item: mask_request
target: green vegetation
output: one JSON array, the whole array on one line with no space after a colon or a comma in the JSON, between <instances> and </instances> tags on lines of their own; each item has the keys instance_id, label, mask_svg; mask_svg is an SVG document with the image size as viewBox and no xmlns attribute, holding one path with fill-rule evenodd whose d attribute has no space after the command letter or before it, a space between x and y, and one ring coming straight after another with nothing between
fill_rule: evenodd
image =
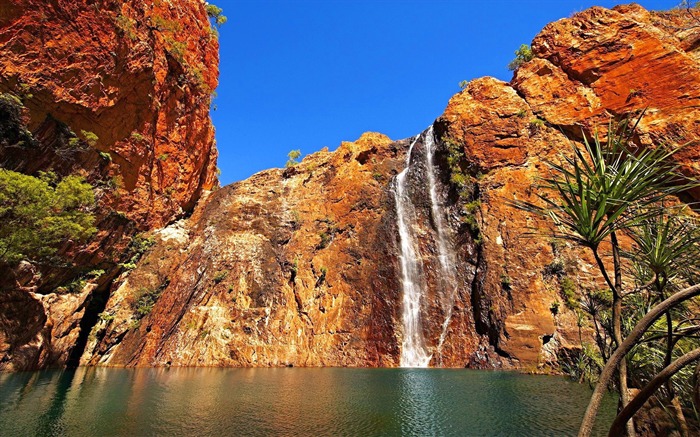
<instances>
[{"instance_id":1,"label":"green vegetation","mask_svg":"<svg viewBox=\"0 0 700 437\"><path fill-rule=\"evenodd\" d=\"M206 11L212 22L215 26L219 27L227 22L227 17L223 15L223 9L213 4L208 3L205 5Z\"/></svg>"},{"instance_id":2,"label":"green vegetation","mask_svg":"<svg viewBox=\"0 0 700 437\"><path fill-rule=\"evenodd\" d=\"M557 258L552 261L549 265L545 266L542 273L545 278L549 278L555 276L561 278L565 273L565 267L563 261Z\"/></svg>"},{"instance_id":3,"label":"green vegetation","mask_svg":"<svg viewBox=\"0 0 700 437\"><path fill-rule=\"evenodd\" d=\"M330 243L332 239L330 235L325 232L319 233L320 241L316 248L319 249L323 249L327 247Z\"/></svg>"},{"instance_id":4,"label":"green vegetation","mask_svg":"<svg viewBox=\"0 0 700 437\"><path fill-rule=\"evenodd\" d=\"M579 301L577 297L576 288L576 283L572 279L567 276L562 276L559 281L560 285L561 293L565 303L566 307L571 310L577 310L579 307Z\"/></svg>"},{"instance_id":5,"label":"green vegetation","mask_svg":"<svg viewBox=\"0 0 700 437\"><path fill-rule=\"evenodd\" d=\"M103 312L99 314L98 313L98 318L102 321L106 323L108 323L114 320L115 319L115 315L107 313L108 312Z\"/></svg>"},{"instance_id":6,"label":"green vegetation","mask_svg":"<svg viewBox=\"0 0 700 437\"><path fill-rule=\"evenodd\" d=\"M30 176L0 168L0 262L15 263L22 260L35 261L42 261L55 254L60 246L67 241L82 242L95 233L93 209L95 202L92 186L78 176L68 176L60 180L54 173L40 173L38 177Z\"/></svg>"},{"instance_id":7,"label":"green vegetation","mask_svg":"<svg viewBox=\"0 0 700 437\"><path fill-rule=\"evenodd\" d=\"M120 175L116 175L112 177L111 177L107 183L108 188L115 190L122 189L124 186L124 181L122 176Z\"/></svg>"},{"instance_id":8,"label":"green vegetation","mask_svg":"<svg viewBox=\"0 0 700 437\"><path fill-rule=\"evenodd\" d=\"M594 346L584 343L582 348L572 356L568 357L568 360L563 365L563 371L574 379L580 383L587 383L592 386L597 380L600 370L604 364L600 355L597 351Z\"/></svg>"},{"instance_id":9,"label":"green vegetation","mask_svg":"<svg viewBox=\"0 0 700 437\"><path fill-rule=\"evenodd\" d=\"M317 281L317 286L320 285L325 282L326 276L328 272L328 271L327 267L323 266L320 269L320 275Z\"/></svg>"},{"instance_id":10,"label":"green vegetation","mask_svg":"<svg viewBox=\"0 0 700 437\"><path fill-rule=\"evenodd\" d=\"M185 58L186 49L187 47L184 42L178 41L171 37L167 36L163 38L166 44L166 49L183 67L188 68L189 66Z\"/></svg>"},{"instance_id":11,"label":"green vegetation","mask_svg":"<svg viewBox=\"0 0 700 437\"><path fill-rule=\"evenodd\" d=\"M533 59L534 57L530 46L526 44L523 44L514 52L516 56L508 65L508 69L512 71L516 70L523 64Z\"/></svg>"},{"instance_id":12,"label":"green vegetation","mask_svg":"<svg viewBox=\"0 0 700 437\"><path fill-rule=\"evenodd\" d=\"M18 93L21 98L22 101L25 101L34 97L31 91L32 91L30 85L23 83L20 81L18 81L16 89L18 89Z\"/></svg>"},{"instance_id":13,"label":"green vegetation","mask_svg":"<svg viewBox=\"0 0 700 437\"><path fill-rule=\"evenodd\" d=\"M89 131L82 130L81 132L86 141L91 147L95 147L99 141L99 137L94 133Z\"/></svg>"},{"instance_id":14,"label":"green vegetation","mask_svg":"<svg viewBox=\"0 0 700 437\"><path fill-rule=\"evenodd\" d=\"M162 32L165 31L171 33L176 33L181 31L181 27L180 23L176 20L169 20L162 16L158 15L153 15L150 19L153 26L158 30Z\"/></svg>"},{"instance_id":15,"label":"green vegetation","mask_svg":"<svg viewBox=\"0 0 700 437\"><path fill-rule=\"evenodd\" d=\"M136 299L132 305L132 309L135 311L136 320L139 320L151 313L152 310L155 304L162 293L162 289L156 289L154 290L145 288L141 288L138 293Z\"/></svg>"},{"instance_id":16,"label":"green vegetation","mask_svg":"<svg viewBox=\"0 0 700 437\"><path fill-rule=\"evenodd\" d=\"M130 40L135 41L139 38L136 32L136 25L135 21L128 17L124 15L117 15L116 22L117 26Z\"/></svg>"},{"instance_id":17,"label":"green vegetation","mask_svg":"<svg viewBox=\"0 0 700 437\"><path fill-rule=\"evenodd\" d=\"M291 265L291 266L290 270L293 276L297 276L296 275L298 272L298 258L299 257L295 258Z\"/></svg>"},{"instance_id":18,"label":"green vegetation","mask_svg":"<svg viewBox=\"0 0 700 437\"><path fill-rule=\"evenodd\" d=\"M112 158L109 152L100 152L102 151L98 152L100 157L106 161L108 162L112 162Z\"/></svg>"},{"instance_id":19,"label":"green vegetation","mask_svg":"<svg viewBox=\"0 0 700 437\"><path fill-rule=\"evenodd\" d=\"M145 237L141 235L137 235L133 237L127 250L129 257L128 261L119 265L128 270L134 269L137 263L140 259L155 243L155 239L152 237Z\"/></svg>"},{"instance_id":20,"label":"green vegetation","mask_svg":"<svg viewBox=\"0 0 700 437\"><path fill-rule=\"evenodd\" d=\"M560 303L557 301L555 301L551 303L550 308L549 308L551 313L555 316L559 313Z\"/></svg>"},{"instance_id":21,"label":"green vegetation","mask_svg":"<svg viewBox=\"0 0 700 437\"><path fill-rule=\"evenodd\" d=\"M79 293L87 286L89 282L93 282L103 275L106 272L103 270L93 270L75 279L66 285L57 287L56 291L60 293Z\"/></svg>"},{"instance_id":22,"label":"green vegetation","mask_svg":"<svg viewBox=\"0 0 700 437\"><path fill-rule=\"evenodd\" d=\"M529 124L529 126L531 130L536 132L545 127L545 121L539 118L534 118L536 119L531 120Z\"/></svg>"},{"instance_id":23,"label":"green vegetation","mask_svg":"<svg viewBox=\"0 0 700 437\"><path fill-rule=\"evenodd\" d=\"M64 287L58 287L57 291L63 293L67 292L73 294L79 293L87 286L88 282L85 278L82 277L74 280Z\"/></svg>"},{"instance_id":24,"label":"green vegetation","mask_svg":"<svg viewBox=\"0 0 700 437\"><path fill-rule=\"evenodd\" d=\"M187 43L176 38L181 30L181 24L176 20L170 20L158 15L151 16L151 24L158 31L162 37L166 51L183 67L187 74L181 75L180 80L187 80L191 79L193 83L203 89L205 89L204 84L203 76L200 70L188 63L186 58L187 48ZM211 91L207 89L205 91L208 93Z\"/></svg>"},{"instance_id":25,"label":"green vegetation","mask_svg":"<svg viewBox=\"0 0 700 437\"><path fill-rule=\"evenodd\" d=\"M74 136L68 139L68 146L72 149L77 149L81 148L81 141L78 137Z\"/></svg>"},{"instance_id":26,"label":"green vegetation","mask_svg":"<svg viewBox=\"0 0 700 437\"><path fill-rule=\"evenodd\" d=\"M511 290L512 285L512 281L510 277L506 274L502 274L500 280L502 289L507 290L505 291Z\"/></svg>"},{"instance_id":27,"label":"green vegetation","mask_svg":"<svg viewBox=\"0 0 700 437\"><path fill-rule=\"evenodd\" d=\"M470 81L464 80L462 81L460 81L459 84L460 89L464 89L468 86L469 82Z\"/></svg>"},{"instance_id":28,"label":"green vegetation","mask_svg":"<svg viewBox=\"0 0 700 437\"><path fill-rule=\"evenodd\" d=\"M144 140L144 136L143 135L136 131L135 131L131 133L131 138L137 141L142 141Z\"/></svg>"},{"instance_id":29,"label":"green vegetation","mask_svg":"<svg viewBox=\"0 0 700 437\"><path fill-rule=\"evenodd\" d=\"M34 138L23 122L22 115L24 108L21 100L15 95L8 93L0 93L0 146L17 146L30 145L34 143Z\"/></svg>"},{"instance_id":30,"label":"green vegetation","mask_svg":"<svg viewBox=\"0 0 700 437\"><path fill-rule=\"evenodd\" d=\"M548 162L554 176L542 180L537 186L540 205L518 201L512 205L551 219L557 227L555 238L575 243L589 250L608 288L603 291L587 291L579 305L574 284L557 265L549 265L544 271L559 276L562 294L568 307L575 308L580 318L579 327L584 326L587 316L594 330L596 353L591 355L589 346L581 339L583 354L569 368L578 377L600 378L582 426L582 435L588 435L597 406L613 372L617 372L616 388L625 407L630 401L627 386L643 387L659 377L659 372L687 353L700 354L696 311L674 301L673 293L696 282L700 274L697 261L700 257L700 232L696 222L679 207L673 209L670 197L700 184L683 178L670 158L677 150L660 145L639 150L632 142L634 129L626 119L619 124L609 123L607 138L601 140L596 132L591 142L585 135L582 148L572 143L572 154L562 155L560 163ZM692 413L691 370L679 373L677 385L667 381L657 397L676 423L685 423L684 410ZM627 253L621 250L619 235L625 235L633 241L633 249ZM663 315L665 320L649 328L647 313ZM686 299L694 289L690 288L676 294ZM623 276L623 271L630 272L631 280ZM622 426L627 420L628 416L621 416ZM603 262L604 257L611 259L612 263Z\"/></svg>"},{"instance_id":31,"label":"green vegetation","mask_svg":"<svg viewBox=\"0 0 700 437\"><path fill-rule=\"evenodd\" d=\"M479 245L483 242L483 238L477 218L481 206L481 202L478 197L478 184L477 179L483 176L478 173L476 178L464 172L467 161L463 147L459 142L449 137L443 137L441 141L447 151L447 155L446 159L450 173L450 182L456 190L460 200L463 204L461 221L466 224L476 244Z\"/></svg>"},{"instance_id":32,"label":"green vegetation","mask_svg":"<svg viewBox=\"0 0 700 437\"><path fill-rule=\"evenodd\" d=\"M87 278L95 280L102 276L106 273L105 270L99 269L94 270L90 271L83 276Z\"/></svg>"},{"instance_id":33,"label":"green vegetation","mask_svg":"<svg viewBox=\"0 0 700 437\"><path fill-rule=\"evenodd\" d=\"M460 143L446 136L442 141L447 150L447 162L450 172L450 182L458 188L460 197L464 197L468 195L470 178L465 173L462 167L463 164L466 160L463 147Z\"/></svg>"},{"instance_id":34,"label":"green vegetation","mask_svg":"<svg viewBox=\"0 0 700 437\"><path fill-rule=\"evenodd\" d=\"M301 156L301 151L298 149L295 150L291 150L288 154L288 160L286 163L285 167L289 168L294 166L298 164L300 162L298 161Z\"/></svg>"},{"instance_id":35,"label":"green vegetation","mask_svg":"<svg viewBox=\"0 0 700 437\"><path fill-rule=\"evenodd\" d=\"M220 271L216 273L213 279L214 283L217 284L221 283L228 275L228 272L226 271Z\"/></svg>"},{"instance_id":36,"label":"green vegetation","mask_svg":"<svg viewBox=\"0 0 700 437\"><path fill-rule=\"evenodd\" d=\"M167 161L168 157L169 159L169 154L167 153L162 153L157 156L157 159L162 162Z\"/></svg>"}]
</instances>

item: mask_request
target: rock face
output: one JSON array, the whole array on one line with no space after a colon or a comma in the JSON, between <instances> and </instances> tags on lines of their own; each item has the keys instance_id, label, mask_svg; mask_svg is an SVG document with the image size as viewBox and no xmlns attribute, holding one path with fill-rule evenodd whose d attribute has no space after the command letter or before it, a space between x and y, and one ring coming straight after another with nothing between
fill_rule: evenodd
<instances>
[{"instance_id":1,"label":"rock face","mask_svg":"<svg viewBox=\"0 0 700 437\"><path fill-rule=\"evenodd\" d=\"M492 78L476 79L451 99L445 111L428 130L411 139L397 141L369 132L353 143L343 143L336 152L320 151L291 168L265 171L202 198L191 216L154 233L155 244L132 271L117 278L115 289L90 334L81 363L90 366L399 366L407 332L403 320L400 216L414 237L417 265L415 286L421 288L420 331L431 366L458 367L515 367L534 370L557 365L557 359L591 333L566 306L568 293L601 286L595 267L583 250L547 238L548 224L508 205L509 200L535 200L534 181L548 172L546 163L613 117L636 116L646 107L635 141L642 148L663 141L672 145L688 144L676 158L686 174L698 177L697 157L700 152L700 46L693 20L686 12L651 13L634 4L613 9L593 8L547 26L532 42L535 59L522 65L509 84ZM408 210L400 213L396 200L396 177L407 166L405 193ZM37 329L50 324L47 318L26 316ZM444 263L445 247L454 263ZM32 277L29 270L17 278ZM12 295L16 302L27 296ZM533 227L541 233L528 235Z\"/></svg>"},{"instance_id":2,"label":"rock face","mask_svg":"<svg viewBox=\"0 0 700 437\"><path fill-rule=\"evenodd\" d=\"M74 261L72 266L41 266L32 279L26 282L12 266L0 266L4 291L0 300L4 310L0 322L0 368L23 369L65 363L78 337L79 323L96 284L104 291L109 285L134 233L160 227L191 211L203 192L217 185L214 130L209 117L210 96L218 81L218 43L202 2L179 0L134 1L10 0L0 4L0 93L11 93L22 100L25 127L34 140L21 142L5 138L0 141L0 167L33 175L40 171L53 171L60 176L80 173L94 186L98 204L97 220L98 234L87 246L62 249ZM99 268L108 271L97 283L73 296L55 292L56 287L71 281L87 271ZM20 310L11 296L32 302ZM30 332L18 332L15 328L32 328ZM29 327L24 320L37 320ZM33 306L39 311L25 314Z\"/></svg>"},{"instance_id":3,"label":"rock face","mask_svg":"<svg viewBox=\"0 0 700 437\"><path fill-rule=\"evenodd\" d=\"M634 4L613 9L593 8L547 26L533 41L534 59L517 70L511 84L488 78L475 80L453 98L431 129L412 139L394 142L378 134L366 134L354 143L345 143L335 152L322 151L285 170L270 170L217 192L201 202L192 217L158 233L156 246L113 294L82 359L83 364L119 366L213 365L218 366L397 366L400 361L403 337L401 268L395 194L397 174L404 169L409 148L408 194L412 207L410 222L420 267L422 333L432 366L512 366L529 369L556 366L557 356L591 333L585 325L579 328L574 312L566 308L565 290L597 287L596 268L583 250L539 236L527 236L532 227L546 233L549 225L507 205L507 200L534 199L533 182L547 172L546 162L614 116L637 115L646 107L636 140L641 148L663 141L675 145L689 143L677 158L687 174L698 176L697 156L700 151L700 72L698 39L691 20L683 11L651 13ZM433 166L440 219L448 226L447 244L455 256L457 287L448 291L439 260L438 221L431 200L426 153L429 134L437 141ZM454 172L465 172L469 183L456 183Z\"/></svg>"},{"instance_id":4,"label":"rock face","mask_svg":"<svg viewBox=\"0 0 700 437\"><path fill-rule=\"evenodd\" d=\"M158 243L113 295L92 336L93 340L83 358L83 364L151 366L185 365L252 366L396 366L399 362L401 338L401 286L397 260L396 214L391 178L404 168L409 141L393 142L381 134L366 133L354 143L343 143L336 152L320 151L287 170L271 170L215 192L199 206L191 218L157 233ZM471 263L478 263L476 246L469 236L460 236L456 243L463 249L458 297L446 308L436 284L428 287L425 309L426 333L431 351L436 351L448 310L451 314L451 332L441 346L444 355L434 353L436 362L447 365L462 365L479 345L471 315L470 292L475 270ZM426 283L435 284L438 271L434 234L429 222L429 201L422 182L425 175L423 135L414 149L411 196L415 201L418 219L411 223L423 235L420 244L425 253L424 264ZM148 296L159 296L153 308L144 308Z\"/></svg>"}]
</instances>

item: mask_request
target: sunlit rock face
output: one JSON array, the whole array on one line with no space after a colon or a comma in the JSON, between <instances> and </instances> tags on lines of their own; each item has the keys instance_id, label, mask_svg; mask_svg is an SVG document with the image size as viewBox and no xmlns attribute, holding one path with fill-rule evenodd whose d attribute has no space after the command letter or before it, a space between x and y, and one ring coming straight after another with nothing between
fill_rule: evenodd
<instances>
[{"instance_id":1,"label":"sunlit rock face","mask_svg":"<svg viewBox=\"0 0 700 437\"><path fill-rule=\"evenodd\" d=\"M643 147L662 140L673 145L690 143L678 158L687 173L697 175L699 72L696 37L684 12L650 13L634 5L611 9L593 8L547 26L532 44L536 58L519 69L510 84L490 78L476 79L451 99L445 111L428 130L413 138L396 142L378 134L366 134L354 143L344 143L336 152L319 151L291 169L267 171L216 192L200 203L193 216L157 234L160 241L115 291L82 359L83 364L122 366L212 365L221 366L397 366L405 363L402 351L410 324L403 321L405 282L420 289L420 328L409 365L420 365L429 357L429 366L462 367L511 366L530 369L556 366L558 356L591 333L564 304L561 276L581 289L600 286L597 270L585 251L547 238L548 224L508 205L508 200L535 200L533 182L548 171L544 162L557 156L614 115L637 114L643 107L648 109L639 127L638 144ZM464 154L460 168L471 177L471 198L464 199L451 176L449 142L458 144ZM145 292L160 296L152 309L141 315L136 311ZM407 252L415 258L408 276L402 259ZM400 248L404 236L409 235L412 251ZM559 264L564 272L547 274L547 267ZM446 269L444 259L453 259L454 270ZM560 303L559 312L551 311L554 302ZM534 228L541 234L527 235Z\"/></svg>"},{"instance_id":2,"label":"sunlit rock face","mask_svg":"<svg viewBox=\"0 0 700 437\"><path fill-rule=\"evenodd\" d=\"M211 93L218 83L218 44L202 2L180 0L158 1L8 0L0 4L0 92L16 94L23 102L23 123L37 141L20 143L0 140L0 167L34 175L41 171L53 171L59 175L81 174L96 188L98 233L87 246L69 243L62 251L73 261L73 265L40 266L28 279L22 270L0 265L0 294L3 315L0 319L0 369L27 369L64 364L77 341L81 319L96 284L103 291L108 288L133 233L163 226L192 210L202 193L216 185L216 151L209 113ZM108 272L97 283L72 296L54 292L56 288L95 268Z\"/></svg>"},{"instance_id":3,"label":"sunlit rock face","mask_svg":"<svg viewBox=\"0 0 700 437\"><path fill-rule=\"evenodd\" d=\"M574 313L566 309L561 297L562 282L548 275L544 269L554 261L563 262L567 277L579 288L600 288L603 280L595 276L597 269L588 254L546 238L548 224L536 221L534 217L509 206L507 200L534 200L533 182L548 172L544 160L556 160L558 154L570 151L569 141L579 141L584 133L590 138L597 127L604 133L611 116L638 116L645 107L646 112L637 129L636 143L644 148L662 142L672 146L686 145L675 157L684 172L697 178L700 149L700 73L698 36L692 18L683 11L650 13L635 4L612 9L592 8L546 26L532 43L535 59L523 65L509 84L488 78L473 81L463 91L452 98L445 112L438 120L436 131L462 142L468 160L475 170L483 175L480 181L484 268L483 292L487 303L478 312L477 325L497 327L490 340L501 353L526 368L554 363L557 354L580 343L579 335L586 336L586 327L579 331ZM562 310L555 317L550 310L553 302L560 302ZM698 200L698 192L691 192L689 198ZM534 229L545 235L526 235Z\"/></svg>"},{"instance_id":4,"label":"sunlit rock face","mask_svg":"<svg viewBox=\"0 0 700 437\"><path fill-rule=\"evenodd\" d=\"M157 243L130 273L118 277L106 307L89 335L81 363L90 366L400 366L408 328L404 317L404 294L409 278L420 292L419 359L408 364L448 367L514 367L535 370L557 365L557 358L592 334L586 326L579 328L575 313L566 307L562 291L565 277L573 289L601 288L596 267L584 250L548 238L549 224L508 205L509 200L536 200L534 182L548 171L544 162L570 150L570 143L607 124L610 116L635 115L647 107L635 140L641 148L663 141L671 145L688 144L676 158L686 173L697 177L700 130L700 73L698 36L691 19L681 11L650 13L635 4L610 10L595 7L549 25L532 42L535 59L521 66L509 84L492 78L475 79L451 99L444 113L427 130L410 139L395 141L371 132L333 152L320 151L293 167L262 172L201 199L191 216L154 233ZM458 166L470 182L467 197L454 179L454 144L463 154ZM415 272L405 275L401 234L410 235ZM44 326L42 317L34 317L32 326ZM397 179L404 179L398 194Z\"/></svg>"},{"instance_id":5,"label":"sunlit rock face","mask_svg":"<svg viewBox=\"0 0 700 437\"><path fill-rule=\"evenodd\" d=\"M247 180L216 191L199 206L191 218L166 229L156 236L160 241L110 298L104 321L95 328L83 364L152 366L181 365L257 366L398 366L402 331L400 276L398 272L396 222L392 178L403 169L409 141L393 142L381 134L367 133L354 143L343 143L336 152L318 151L294 167L262 172ZM446 307L443 294L435 284L440 268L435 253L434 230L426 214L431 210L425 187L424 156L416 150L412 164L410 190L419 218L410 222L418 234L423 274L428 285L422 307L425 337L432 352L436 351L442 330ZM450 334L441 349L449 352L443 357L434 352L435 360L463 365L479 341L474 332L468 295L475 269L469 261L476 257L471 239L460 236L462 289L455 301ZM150 313L136 322L135 307L144 290L159 290L160 297Z\"/></svg>"}]
</instances>

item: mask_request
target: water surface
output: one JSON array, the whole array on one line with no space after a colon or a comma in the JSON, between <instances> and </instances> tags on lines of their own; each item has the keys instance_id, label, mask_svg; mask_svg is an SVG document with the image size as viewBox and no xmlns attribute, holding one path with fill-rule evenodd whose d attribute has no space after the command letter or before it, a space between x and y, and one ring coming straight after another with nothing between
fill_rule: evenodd
<instances>
[{"instance_id":1,"label":"water surface","mask_svg":"<svg viewBox=\"0 0 700 437\"><path fill-rule=\"evenodd\" d=\"M566 378L525 375L515 373L433 369L353 369L333 368L311 369L89 369L0 375L0 434L7 436L112 436L367 436L558 436L575 435L590 395L588 387L569 382ZM606 399L598 426L612 422L613 400ZM603 426L596 433L604 435Z\"/></svg>"}]
</instances>

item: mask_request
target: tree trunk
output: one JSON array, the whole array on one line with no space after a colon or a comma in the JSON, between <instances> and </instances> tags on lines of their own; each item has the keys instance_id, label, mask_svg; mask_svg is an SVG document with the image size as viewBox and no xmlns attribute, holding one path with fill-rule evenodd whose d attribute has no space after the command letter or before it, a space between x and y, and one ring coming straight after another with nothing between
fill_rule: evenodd
<instances>
[{"instance_id":1,"label":"tree trunk","mask_svg":"<svg viewBox=\"0 0 700 437\"><path fill-rule=\"evenodd\" d=\"M594 390L584 416L578 435L580 437L590 437L597 412L606 389L610 381L621 361L642 336L650 326L668 310L676 305L700 294L700 285L694 285L679 292L673 295L653 308L640 320L620 346L616 350L612 355L601 373L598 383Z\"/></svg>"},{"instance_id":2,"label":"tree trunk","mask_svg":"<svg viewBox=\"0 0 700 437\"><path fill-rule=\"evenodd\" d=\"M611 240L614 274L614 283L610 284L613 297L612 311L613 333L613 339L617 349L622 343L622 330L621 326L622 320L622 305L623 301L622 286L622 271L620 259L619 245L615 231L610 234ZM622 410L630 403L627 379L627 363L625 358L620 363L618 371L618 386L621 405ZM630 420L626 427L628 437L635 437L636 434L633 421ZM601 259L598 264L605 277L607 276ZM607 278L608 283L611 281Z\"/></svg>"},{"instance_id":3,"label":"tree trunk","mask_svg":"<svg viewBox=\"0 0 700 437\"><path fill-rule=\"evenodd\" d=\"M700 364L700 363L696 366L693 378L693 400L695 407L696 411L700 411Z\"/></svg>"},{"instance_id":4,"label":"tree trunk","mask_svg":"<svg viewBox=\"0 0 700 437\"><path fill-rule=\"evenodd\" d=\"M676 419L679 425L679 431L682 437L690 437L690 432L680 401L679 397L674 396L671 401L671 405L673 409ZM670 382L670 377L668 382L666 383Z\"/></svg>"},{"instance_id":5,"label":"tree trunk","mask_svg":"<svg viewBox=\"0 0 700 437\"><path fill-rule=\"evenodd\" d=\"M614 437L622 435L626 424L629 420L648 400L655 392L661 386L685 366L694 361L700 359L700 347L682 356L660 372L647 384L623 410L615 419L609 431L608 437Z\"/></svg>"}]
</instances>

